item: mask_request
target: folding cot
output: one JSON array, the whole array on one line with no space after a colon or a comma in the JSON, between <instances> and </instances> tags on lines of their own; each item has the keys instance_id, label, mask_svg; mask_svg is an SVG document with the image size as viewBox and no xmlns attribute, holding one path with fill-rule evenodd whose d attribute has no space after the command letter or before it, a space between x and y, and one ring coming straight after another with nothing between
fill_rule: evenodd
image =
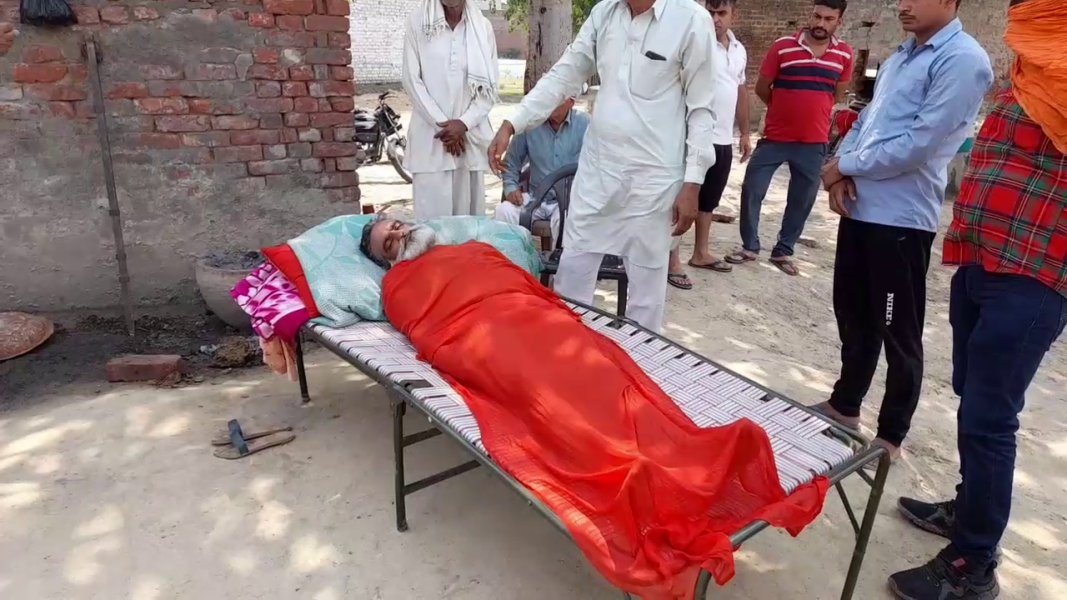
<instances>
[{"instance_id":1,"label":"folding cot","mask_svg":"<svg viewBox=\"0 0 1067 600\"><path fill-rule=\"evenodd\" d=\"M889 457L882 448L870 445L862 436L693 352L624 318L585 305L567 302L587 326L617 342L699 427L723 426L745 417L763 427L771 441L782 487L788 494L819 476L826 476L838 491L857 539L840 598L849 600L853 595L889 468ZM561 521L525 488L496 465L483 446L478 425L462 399L431 366L419 360L408 340L387 322L362 322L339 330L308 323L302 332L383 386L390 395L393 418L396 524L400 532L408 530L405 497L482 465L497 475L564 534L570 536ZM471 461L410 483L405 478L404 450L409 446L443 434L450 436L472 455ZM856 473L872 488L862 518L858 519L840 482ZM409 406L422 413L432 423L431 429L409 434L404 433L404 417ZM735 548L769 526L764 522L752 522L731 536ZM309 400L302 344L298 338L297 351L300 390L304 403ZM704 598L712 577L703 571L697 583L696 598ZM878 460L878 468L873 479L863 471L864 465Z\"/></svg>"}]
</instances>

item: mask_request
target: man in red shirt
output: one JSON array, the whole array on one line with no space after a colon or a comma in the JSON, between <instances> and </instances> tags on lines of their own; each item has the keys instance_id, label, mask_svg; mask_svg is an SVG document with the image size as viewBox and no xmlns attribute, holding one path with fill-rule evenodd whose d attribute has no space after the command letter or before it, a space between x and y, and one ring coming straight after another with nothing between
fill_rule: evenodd
<instances>
[{"instance_id":1,"label":"man in red shirt","mask_svg":"<svg viewBox=\"0 0 1067 600\"><path fill-rule=\"evenodd\" d=\"M851 79L854 61L852 48L834 36L847 6L847 0L815 0L810 26L795 35L779 39L772 46L763 62L755 92L768 106L764 133L750 159L742 188L740 223L742 248L727 256L728 263L739 264L756 260L761 249L758 231L761 207L775 172L782 164L789 163L790 175L787 202L777 243L771 253L770 261L788 275L798 275L798 270L790 258L821 188L820 172L826 158L833 105L844 97Z\"/></svg>"},{"instance_id":2,"label":"man in red shirt","mask_svg":"<svg viewBox=\"0 0 1067 600\"><path fill-rule=\"evenodd\" d=\"M951 598L991 600L999 595L995 555L1010 515L1020 413L1023 409L1025 393L1050 347L1067 325L1067 160L1061 122L1047 112L1028 114L1021 104L1035 86L1063 87L1067 78L1052 71L1039 83L1018 79L1017 62L1012 88L1000 93L978 136L944 244L943 263L960 266L952 279L949 314L953 339L953 389L960 398L958 413L958 446L961 478L954 500L933 503L901 497L898 507L907 520L925 530L949 538L952 542L926 565L891 575L889 585L897 598L923 600ZM1009 12L1009 47L1013 25L1021 29L1026 18L1034 31L1067 32L1067 12L1057 0L1012 0ZM1025 48L1012 47L1021 61L1026 59Z\"/></svg>"}]
</instances>

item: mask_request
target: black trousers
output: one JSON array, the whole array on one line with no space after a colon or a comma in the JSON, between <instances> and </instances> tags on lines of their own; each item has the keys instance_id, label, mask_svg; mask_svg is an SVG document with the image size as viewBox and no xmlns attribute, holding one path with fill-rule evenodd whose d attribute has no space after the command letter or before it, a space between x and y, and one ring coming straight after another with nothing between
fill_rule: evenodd
<instances>
[{"instance_id":1,"label":"black trousers","mask_svg":"<svg viewBox=\"0 0 1067 600\"><path fill-rule=\"evenodd\" d=\"M841 372L830 400L831 406L845 416L859 417L863 400L869 389L884 344L888 369L884 398L879 412L878 437L898 447L907 435L920 395L924 364L922 337L925 316L926 282L934 233L920 230L874 224L842 218L839 225L833 287L833 301L841 342Z\"/></svg>"}]
</instances>

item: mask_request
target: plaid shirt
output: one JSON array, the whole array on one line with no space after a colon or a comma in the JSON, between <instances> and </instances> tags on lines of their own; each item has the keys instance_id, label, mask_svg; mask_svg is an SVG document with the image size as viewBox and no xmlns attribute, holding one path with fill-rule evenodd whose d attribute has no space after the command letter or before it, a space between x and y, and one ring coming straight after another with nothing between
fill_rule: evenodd
<instances>
[{"instance_id":1,"label":"plaid shirt","mask_svg":"<svg viewBox=\"0 0 1067 600\"><path fill-rule=\"evenodd\" d=\"M981 265L987 272L1022 275L1035 278L1067 297L1067 157L1058 151L1039 125L1029 118L1009 88L998 95L993 109L977 137L960 193L954 208L954 217L944 240L943 265Z\"/></svg>"}]
</instances>

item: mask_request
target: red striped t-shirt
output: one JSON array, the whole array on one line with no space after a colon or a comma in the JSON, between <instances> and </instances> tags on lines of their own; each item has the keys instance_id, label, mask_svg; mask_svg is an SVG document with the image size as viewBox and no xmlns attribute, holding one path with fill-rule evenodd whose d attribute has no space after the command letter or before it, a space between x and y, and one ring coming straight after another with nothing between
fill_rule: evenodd
<instances>
[{"instance_id":1,"label":"red striped t-shirt","mask_svg":"<svg viewBox=\"0 0 1067 600\"><path fill-rule=\"evenodd\" d=\"M851 79L854 61L852 47L832 36L829 48L821 57L816 57L804 42L805 29L795 35L779 39L771 46L761 67L760 76L773 82L772 94L763 136L773 142L828 143L836 86Z\"/></svg>"}]
</instances>

